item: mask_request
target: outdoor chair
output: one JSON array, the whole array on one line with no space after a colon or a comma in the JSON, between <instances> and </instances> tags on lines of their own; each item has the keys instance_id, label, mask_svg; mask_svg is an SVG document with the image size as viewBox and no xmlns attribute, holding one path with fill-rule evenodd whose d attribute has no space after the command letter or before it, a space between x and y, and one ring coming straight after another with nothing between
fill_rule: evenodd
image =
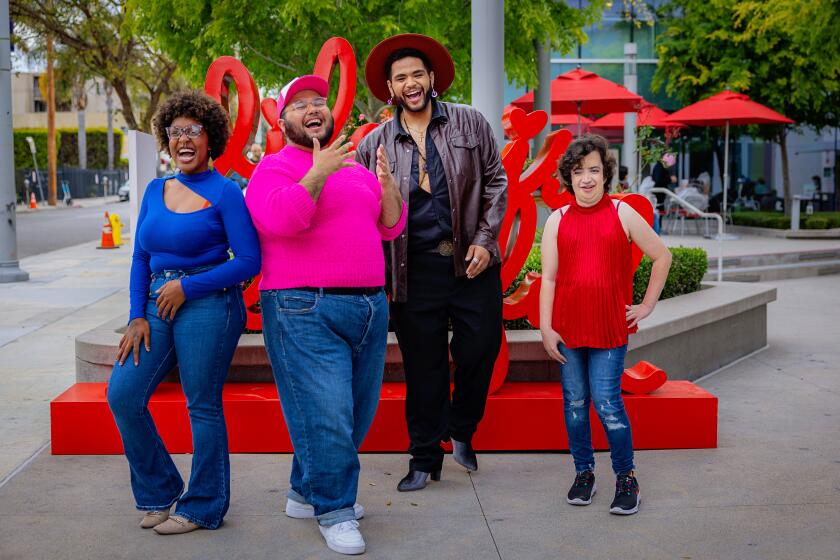
<instances>
[{"instance_id":1,"label":"outdoor chair","mask_svg":"<svg viewBox=\"0 0 840 560\"><path fill-rule=\"evenodd\" d=\"M708 220L680 205L679 202L669 199L666 204L666 214L670 220L669 224L671 229L671 233L675 232L677 225L679 225L681 236L685 235L685 222L687 219L693 222L695 226L695 231L699 236L700 232L698 220L703 220L705 235L709 235L708 224ZM708 198L701 193L693 184L680 194L680 199L693 206L704 213L708 207Z\"/></svg>"}]
</instances>

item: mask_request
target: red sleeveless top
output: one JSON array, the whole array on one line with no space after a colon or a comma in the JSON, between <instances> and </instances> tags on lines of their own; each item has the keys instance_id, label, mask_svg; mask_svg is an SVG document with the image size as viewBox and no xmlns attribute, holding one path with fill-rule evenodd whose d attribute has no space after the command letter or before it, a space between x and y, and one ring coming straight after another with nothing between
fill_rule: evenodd
<instances>
[{"instance_id":1,"label":"red sleeveless top","mask_svg":"<svg viewBox=\"0 0 840 560\"><path fill-rule=\"evenodd\" d=\"M637 331L628 329L625 306L632 304L633 280L631 245L618 217L618 212L609 195L605 194L599 202L590 207L581 207L574 201L562 215L557 234L558 264L552 320L552 327L563 339L567 347L614 348L628 343L628 333Z\"/></svg>"}]
</instances>

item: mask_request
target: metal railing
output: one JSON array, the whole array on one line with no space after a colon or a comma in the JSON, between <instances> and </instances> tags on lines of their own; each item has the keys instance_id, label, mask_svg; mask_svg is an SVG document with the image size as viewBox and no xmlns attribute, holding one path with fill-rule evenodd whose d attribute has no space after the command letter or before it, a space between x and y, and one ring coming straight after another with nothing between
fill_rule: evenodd
<instances>
[{"instance_id":1,"label":"metal railing","mask_svg":"<svg viewBox=\"0 0 840 560\"><path fill-rule=\"evenodd\" d=\"M648 191L651 193L660 193L669 197L678 204L692 213L702 218L711 218L716 220L718 224L718 235L716 236L718 244L717 259L717 282L722 281L723 271L723 236L724 224L723 219L720 214L707 212L703 211L691 204L687 202L670 190L662 188L653 188Z\"/></svg>"}]
</instances>

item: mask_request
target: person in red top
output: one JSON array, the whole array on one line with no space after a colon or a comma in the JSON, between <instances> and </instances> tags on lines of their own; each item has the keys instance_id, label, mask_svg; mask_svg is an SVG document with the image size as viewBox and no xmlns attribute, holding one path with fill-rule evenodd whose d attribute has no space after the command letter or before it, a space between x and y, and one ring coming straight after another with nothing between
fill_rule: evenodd
<instances>
[{"instance_id":1,"label":"person in red top","mask_svg":"<svg viewBox=\"0 0 840 560\"><path fill-rule=\"evenodd\" d=\"M588 410L592 402L607 435L613 468L617 477L615 497L610 507L610 513L628 515L638 512L639 488L635 476L631 429L622 399L620 386L629 334L636 331L636 325L653 311L666 280L671 262L671 253L644 219L628 204L613 200L606 194L616 169L615 159L609 154L607 140L598 135L586 135L574 141L561 159L559 168L564 184L571 185L574 198L572 203L555 211L546 222L542 244L542 285L540 295L540 329L544 346L549 356L560 364L566 430L577 475L567 497L567 502L574 505L589 505L595 492L594 459ZM653 260L650 279L643 302L632 306L632 284L631 241Z\"/></svg>"}]
</instances>

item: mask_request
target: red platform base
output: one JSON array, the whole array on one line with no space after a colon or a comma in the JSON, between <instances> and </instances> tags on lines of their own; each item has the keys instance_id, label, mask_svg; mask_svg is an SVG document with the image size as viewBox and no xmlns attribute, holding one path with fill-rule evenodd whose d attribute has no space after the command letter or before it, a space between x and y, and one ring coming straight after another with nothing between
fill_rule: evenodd
<instances>
[{"instance_id":1,"label":"red platform base","mask_svg":"<svg viewBox=\"0 0 840 560\"><path fill-rule=\"evenodd\" d=\"M485 416L472 442L477 450L520 451L569 449L564 427L562 393L559 383L507 383L488 399ZM634 449L713 448L717 446L717 397L688 381L669 381L649 395L623 395L632 426ZM119 454L123 452L120 438L106 400L106 385L102 383L78 383L51 402L52 454ZM231 453L292 452L292 447L284 422L275 386L271 384L229 384L224 387L224 405ZM404 452L409 448L404 417L405 385L400 383L386 383L383 387L380 403L374 423L362 447L365 452ZM173 453L188 453L192 450L190 426L184 396L178 383L162 383L150 401L150 410L168 450ZM594 444L597 449L607 449L606 437L597 416L591 411Z\"/></svg>"}]
</instances>

